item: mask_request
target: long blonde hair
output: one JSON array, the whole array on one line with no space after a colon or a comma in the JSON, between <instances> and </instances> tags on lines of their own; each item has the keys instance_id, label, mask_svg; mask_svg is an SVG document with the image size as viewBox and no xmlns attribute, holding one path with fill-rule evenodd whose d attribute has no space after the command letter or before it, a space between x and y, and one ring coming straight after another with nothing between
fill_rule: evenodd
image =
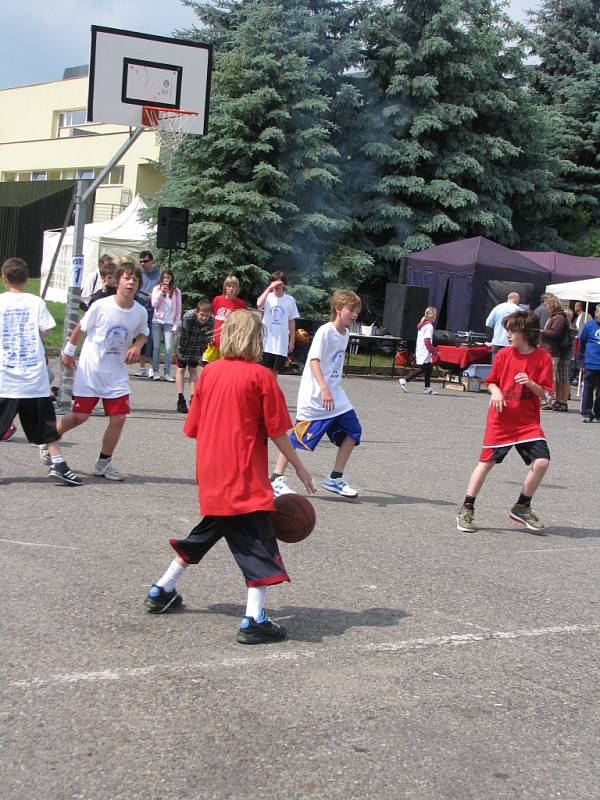
<instances>
[{"instance_id":1,"label":"long blonde hair","mask_svg":"<svg viewBox=\"0 0 600 800\"><path fill-rule=\"evenodd\" d=\"M422 322L434 320L437 315L437 307L427 307L424 312L421 321Z\"/></svg>"},{"instance_id":2,"label":"long blonde hair","mask_svg":"<svg viewBox=\"0 0 600 800\"><path fill-rule=\"evenodd\" d=\"M263 352L262 335L262 322L259 314L250 310L239 309L231 313L224 322L220 336L220 348L221 356L226 359L238 359L255 362L260 360Z\"/></svg>"}]
</instances>

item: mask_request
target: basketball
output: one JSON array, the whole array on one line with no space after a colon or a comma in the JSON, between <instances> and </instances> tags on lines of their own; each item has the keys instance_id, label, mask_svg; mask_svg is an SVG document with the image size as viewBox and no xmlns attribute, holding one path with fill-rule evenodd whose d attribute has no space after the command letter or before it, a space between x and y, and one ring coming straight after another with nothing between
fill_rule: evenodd
<instances>
[{"instance_id":1,"label":"basketball","mask_svg":"<svg viewBox=\"0 0 600 800\"><path fill-rule=\"evenodd\" d=\"M310 340L310 336L308 332L302 328L298 328L295 333L295 342L298 344L307 344Z\"/></svg>"},{"instance_id":2,"label":"basketball","mask_svg":"<svg viewBox=\"0 0 600 800\"><path fill-rule=\"evenodd\" d=\"M286 494L274 499L275 511L272 520L276 538L287 543L298 543L308 537L314 528L316 521L316 515L312 503L304 497L298 494Z\"/></svg>"}]
</instances>

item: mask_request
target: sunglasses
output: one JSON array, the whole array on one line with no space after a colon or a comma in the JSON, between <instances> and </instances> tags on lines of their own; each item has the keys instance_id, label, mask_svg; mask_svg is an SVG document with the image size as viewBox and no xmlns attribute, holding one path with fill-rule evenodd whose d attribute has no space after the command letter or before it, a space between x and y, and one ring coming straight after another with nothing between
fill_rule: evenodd
<instances>
[{"instance_id":1,"label":"sunglasses","mask_svg":"<svg viewBox=\"0 0 600 800\"><path fill-rule=\"evenodd\" d=\"M151 261L151 259L139 259L139 263L150 263Z\"/></svg>"}]
</instances>

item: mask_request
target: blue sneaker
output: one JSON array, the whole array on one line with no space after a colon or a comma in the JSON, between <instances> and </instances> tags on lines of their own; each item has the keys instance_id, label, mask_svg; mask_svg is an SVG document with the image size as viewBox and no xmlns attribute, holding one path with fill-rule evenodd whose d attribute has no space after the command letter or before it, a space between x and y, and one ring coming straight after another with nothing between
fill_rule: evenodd
<instances>
[{"instance_id":1,"label":"blue sneaker","mask_svg":"<svg viewBox=\"0 0 600 800\"><path fill-rule=\"evenodd\" d=\"M147 612L156 614L165 613L174 613L183 609L183 600L181 595L176 591L167 592L161 587L153 583L144 602L145 607Z\"/></svg>"},{"instance_id":2,"label":"blue sneaker","mask_svg":"<svg viewBox=\"0 0 600 800\"><path fill-rule=\"evenodd\" d=\"M342 478L338 478L334 479L328 476L322 484L323 488L331 492L336 493L344 497L351 498L355 498L359 495L358 491L353 488Z\"/></svg>"},{"instance_id":3,"label":"blue sneaker","mask_svg":"<svg viewBox=\"0 0 600 800\"><path fill-rule=\"evenodd\" d=\"M286 629L269 619L263 609L257 622L253 617L244 616L241 623L236 639L238 643L243 644L251 645L275 642L283 640L286 635Z\"/></svg>"}]
</instances>

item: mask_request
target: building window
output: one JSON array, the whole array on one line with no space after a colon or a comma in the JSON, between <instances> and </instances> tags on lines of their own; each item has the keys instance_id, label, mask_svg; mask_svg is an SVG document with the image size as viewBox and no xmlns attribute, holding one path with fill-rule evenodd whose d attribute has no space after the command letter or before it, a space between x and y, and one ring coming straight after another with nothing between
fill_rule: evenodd
<instances>
[{"instance_id":1,"label":"building window","mask_svg":"<svg viewBox=\"0 0 600 800\"><path fill-rule=\"evenodd\" d=\"M101 183L103 185L122 185L124 181L124 166L120 166L112 169L104 178Z\"/></svg>"},{"instance_id":2,"label":"building window","mask_svg":"<svg viewBox=\"0 0 600 800\"><path fill-rule=\"evenodd\" d=\"M87 113L86 109L75 109L66 111L58 112L57 115L56 137L60 137L64 135L69 135L71 131L62 132L66 129L71 129L76 126L86 124Z\"/></svg>"},{"instance_id":3,"label":"building window","mask_svg":"<svg viewBox=\"0 0 600 800\"><path fill-rule=\"evenodd\" d=\"M77 179L94 179L95 175L95 168L78 168L76 175Z\"/></svg>"},{"instance_id":4,"label":"building window","mask_svg":"<svg viewBox=\"0 0 600 800\"><path fill-rule=\"evenodd\" d=\"M31 180L34 181L45 181L48 179L48 175L46 171L32 171L31 176Z\"/></svg>"}]
</instances>

